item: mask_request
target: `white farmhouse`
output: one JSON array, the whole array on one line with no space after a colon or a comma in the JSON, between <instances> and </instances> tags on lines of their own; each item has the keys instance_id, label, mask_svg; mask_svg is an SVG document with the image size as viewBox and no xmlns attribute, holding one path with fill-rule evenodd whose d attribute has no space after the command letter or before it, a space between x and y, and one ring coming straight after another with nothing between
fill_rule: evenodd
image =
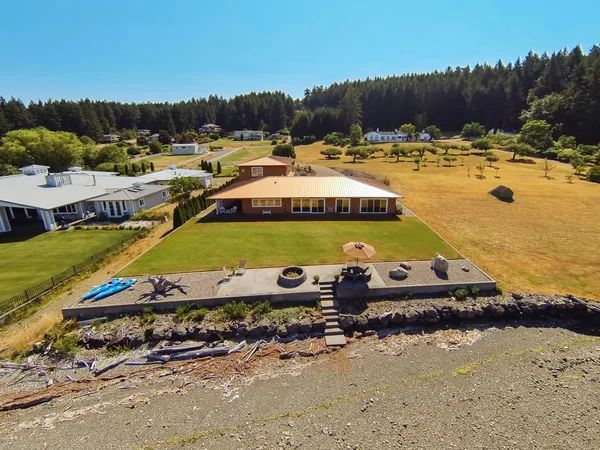
<instances>
[{"instance_id":1,"label":"white farmhouse","mask_svg":"<svg viewBox=\"0 0 600 450\"><path fill-rule=\"evenodd\" d=\"M167 169L150 173L137 177L136 180L145 183L159 185L166 185L171 180L183 177L189 177L198 179L201 181L204 188L211 188L213 181L213 175L203 170L182 169L178 168L174 165L169 165Z\"/></svg>"},{"instance_id":2,"label":"white farmhouse","mask_svg":"<svg viewBox=\"0 0 600 450\"><path fill-rule=\"evenodd\" d=\"M201 146L194 142L195 143L173 144L172 147L172 155L193 155L206 153L207 150L205 146Z\"/></svg>"},{"instance_id":3,"label":"white farmhouse","mask_svg":"<svg viewBox=\"0 0 600 450\"><path fill-rule=\"evenodd\" d=\"M369 142L404 142L408 141L408 134L395 130L392 132L380 132L378 128L376 131L372 131L364 135L365 139Z\"/></svg>"},{"instance_id":4,"label":"white farmhouse","mask_svg":"<svg viewBox=\"0 0 600 450\"><path fill-rule=\"evenodd\" d=\"M264 137L263 131L241 130L239 131L234 131L233 135L233 139L236 140L246 141L249 140L262 141Z\"/></svg>"},{"instance_id":5,"label":"white farmhouse","mask_svg":"<svg viewBox=\"0 0 600 450\"><path fill-rule=\"evenodd\" d=\"M429 142L431 139L431 135L423 131L419 135L418 140L422 142Z\"/></svg>"}]
</instances>

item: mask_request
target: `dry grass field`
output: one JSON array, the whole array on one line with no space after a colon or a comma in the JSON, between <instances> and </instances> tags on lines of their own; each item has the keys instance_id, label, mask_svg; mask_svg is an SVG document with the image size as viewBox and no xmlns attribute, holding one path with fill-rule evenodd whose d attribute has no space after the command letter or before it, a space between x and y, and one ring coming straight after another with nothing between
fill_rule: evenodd
<instances>
[{"instance_id":1,"label":"dry grass field","mask_svg":"<svg viewBox=\"0 0 600 450\"><path fill-rule=\"evenodd\" d=\"M311 145L296 147L297 162L358 170L390 179L392 188L406 197L404 203L469 258L498 280L505 289L552 293L568 293L600 299L600 185L577 179L570 185L565 179L565 175L574 173L570 165L560 164L550 173L552 179L542 178L543 173L538 166L539 159L529 162L508 162L513 154L495 150L500 159L494 166L500 167L496 178L494 169L486 167L483 180L478 178L475 166L484 160L481 156L465 156L463 167L458 150L451 150L458 158L450 168L444 160L437 168L436 156L426 153L428 166L416 171L412 158L402 158L398 163L391 157L387 162L380 152L375 158L353 164L350 157L343 156L337 160L326 160L319 152L327 146L320 142ZM515 202L505 204L487 193L499 184L508 185L515 193ZM390 148L390 143L381 147Z\"/></svg>"}]
</instances>

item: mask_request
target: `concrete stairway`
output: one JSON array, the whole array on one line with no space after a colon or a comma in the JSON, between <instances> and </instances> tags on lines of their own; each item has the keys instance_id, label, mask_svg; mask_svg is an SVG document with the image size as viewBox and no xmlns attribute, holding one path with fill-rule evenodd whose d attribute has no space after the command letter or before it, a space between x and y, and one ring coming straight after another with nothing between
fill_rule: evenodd
<instances>
[{"instance_id":1,"label":"concrete stairway","mask_svg":"<svg viewBox=\"0 0 600 450\"><path fill-rule=\"evenodd\" d=\"M321 307L323 316L326 321L325 336L326 346L343 346L347 343L343 332L340 328L338 320L339 318L339 314L337 309L338 305L335 294L335 283L323 281L324 282L319 282Z\"/></svg>"}]
</instances>

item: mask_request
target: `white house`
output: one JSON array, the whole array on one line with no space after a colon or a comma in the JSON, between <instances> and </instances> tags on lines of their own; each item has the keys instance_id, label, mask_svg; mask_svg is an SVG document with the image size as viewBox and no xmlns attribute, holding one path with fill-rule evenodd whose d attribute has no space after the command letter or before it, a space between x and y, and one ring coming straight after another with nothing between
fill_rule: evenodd
<instances>
[{"instance_id":1,"label":"white house","mask_svg":"<svg viewBox=\"0 0 600 450\"><path fill-rule=\"evenodd\" d=\"M204 124L203 126L198 129L199 133L210 133L219 132L222 128L215 124Z\"/></svg>"},{"instance_id":2,"label":"white house","mask_svg":"<svg viewBox=\"0 0 600 450\"><path fill-rule=\"evenodd\" d=\"M194 142L195 143L172 144L171 151L173 155L191 155L202 154L207 152L206 146L201 146Z\"/></svg>"},{"instance_id":3,"label":"white house","mask_svg":"<svg viewBox=\"0 0 600 450\"><path fill-rule=\"evenodd\" d=\"M118 142L120 137L118 135L114 134L106 134L102 136L101 142L106 143L113 143Z\"/></svg>"},{"instance_id":4,"label":"white house","mask_svg":"<svg viewBox=\"0 0 600 450\"><path fill-rule=\"evenodd\" d=\"M418 140L422 142L429 142L431 139L431 135L423 131L419 135Z\"/></svg>"},{"instance_id":5,"label":"white house","mask_svg":"<svg viewBox=\"0 0 600 450\"><path fill-rule=\"evenodd\" d=\"M151 131L152 130L146 129L138 129L137 132L138 135L141 136L146 136L150 135Z\"/></svg>"},{"instance_id":6,"label":"white house","mask_svg":"<svg viewBox=\"0 0 600 450\"><path fill-rule=\"evenodd\" d=\"M174 179L184 177L188 177L200 179L204 188L208 188L212 186L213 180L213 175L203 170L195 170L178 168L174 165L170 165L165 170L149 173L138 177L135 179L145 183L149 183L159 185L163 185L168 184L168 182Z\"/></svg>"},{"instance_id":7,"label":"white house","mask_svg":"<svg viewBox=\"0 0 600 450\"><path fill-rule=\"evenodd\" d=\"M86 218L94 209L94 201L99 197L132 188L137 183L149 183L141 178L117 176L113 173L93 171L81 171L74 167L68 171L52 174L44 166L29 166L21 168L22 175L0 176L0 232L8 232L15 226L31 225L40 223L46 231L54 230L57 226L57 218L68 222ZM154 207L157 199L168 200L168 185L136 192L131 200L137 200L138 207L125 205L123 209L129 214L136 212L137 208L141 208L139 200L149 196L154 196L148 202L144 201L147 209L151 203ZM97 214L105 211L98 208Z\"/></svg>"},{"instance_id":8,"label":"white house","mask_svg":"<svg viewBox=\"0 0 600 450\"><path fill-rule=\"evenodd\" d=\"M234 131L233 135L233 139L236 140L246 141L249 140L259 141L263 140L264 136L262 131L243 130L241 131Z\"/></svg>"},{"instance_id":9,"label":"white house","mask_svg":"<svg viewBox=\"0 0 600 450\"><path fill-rule=\"evenodd\" d=\"M158 141L159 139L159 135L160 134L156 133L149 136L148 137L148 141L150 142L154 141Z\"/></svg>"},{"instance_id":10,"label":"white house","mask_svg":"<svg viewBox=\"0 0 600 450\"><path fill-rule=\"evenodd\" d=\"M365 139L370 142L405 142L409 140L407 134L396 130L393 132L380 132L378 128L376 131L372 131L364 135Z\"/></svg>"},{"instance_id":11,"label":"white house","mask_svg":"<svg viewBox=\"0 0 600 450\"><path fill-rule=\"evenodd\" d=\"M97 197L93 199L94 209L98 215L103 215L110 219L115 218L120 218L133 215L137 212L155 207L169 201L169 186L163 185L147 185L137 182L131 187Z\"/></svg>"}]
</instances>

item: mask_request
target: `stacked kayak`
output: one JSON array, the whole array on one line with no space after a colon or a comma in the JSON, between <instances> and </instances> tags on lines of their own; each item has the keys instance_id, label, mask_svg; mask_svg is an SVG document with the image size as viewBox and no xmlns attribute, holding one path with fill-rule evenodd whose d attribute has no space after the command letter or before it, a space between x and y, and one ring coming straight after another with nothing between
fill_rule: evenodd
<instances>
[{"instance_id":1,"label":"stacked kayak","mask_svg":"<svg viewBox=\"0 0 600 450\"><path fill-rule=\"evenodd\" d=\"M82 300L84 300L92 298L96 295L109 288L123 281L123 278L116 278L112 280L111 280L107 283L103 284L99 286L96 286L91 290L82 296L81 297Z\"/></svg>"},{"instance_id":2,"label":"stacked kayak","mask_svg":"<svg viewBox=\"0 0 600 450\"><path fill-rule=\"evenodd\" d=\"M133 286L138 280L134 278L126 280L121 278L117 278L107 283L97 287L93 289L84 295L81 299L88 299L99 300L108 297L117 293L125 290Z\"/></svg>"}]
</instances>

